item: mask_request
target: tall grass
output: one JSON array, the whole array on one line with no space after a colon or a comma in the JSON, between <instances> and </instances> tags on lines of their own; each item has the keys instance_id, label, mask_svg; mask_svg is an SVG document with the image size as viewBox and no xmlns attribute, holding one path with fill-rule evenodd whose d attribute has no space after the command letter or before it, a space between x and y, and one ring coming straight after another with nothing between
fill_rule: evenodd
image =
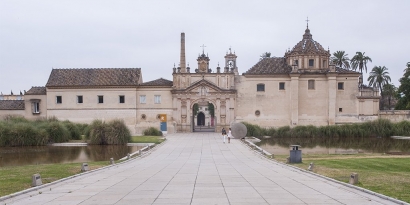
<instances>
[{"instance_id":1,"label":"tall grass","mask_svg":"<svg viewBox=\"0 0 410 205\"><path fill-rule=\"evenodd\" d=\"M405 121L394 123L386 119L379 119L372 121L363 123L351 124L338 125L322 126L316 127L311 125L305 126L296 126L292 128L290 126L286 126L277 128L263 128L257 125L247 123L243 123L248 129L247 136L260 137L264 136L281 137L318 138L324 137L329 138L338 138L342 139L347 138L354 138L358 139L370 137L385 138L396 135L399 136L410 136L410 121Z\"/></svg>"},{"instance_id":2,"label":"tall grass","mask_svg":"<svg viewBox=\"0 0 410 205\"><path fill-rule=\"evenodd\" d=\"M57 118L53 117L49 119L38 119L33 121L20 117L7 116L3 121L0 121L0 146L35 146L44 145L48 143L61 142L66 142L72 139L80 139L81 137L79 127L84 127L84 124L78 124L67 121L62 122L57 120Z\"/></svg>"},{"instance_id":3,"label":"tall grass","mask_svg":"<svg viewBox=\"0 0 410 205\"><path fill-rule=\"evenodd\" d=\"M121 120L116 120L106 123L100 120L94 120L89 127L88 132L87 130L88 138L91 141L88 143L93 144L106 145L111 144L115 145L124 144L128 143L131 139L131 135L130 132L123 121Z\"/></svg>"}]
</instances>

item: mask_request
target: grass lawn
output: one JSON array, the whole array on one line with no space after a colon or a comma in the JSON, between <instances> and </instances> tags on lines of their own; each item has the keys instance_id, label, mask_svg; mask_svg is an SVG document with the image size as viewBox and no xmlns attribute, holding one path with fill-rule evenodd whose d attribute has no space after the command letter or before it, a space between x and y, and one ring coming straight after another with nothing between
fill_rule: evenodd
<instances>
[{"instance_id":1,"label":"grass lawn","mask_svg":"<svg viewBox=\"0 0 410 205\"><path fill-rule=\"evenodd\" d=\"M131 142L132 143L153 143L158 144L164 141L165 139L161 136L133 136L132 135L130 143Z\"/></svg>"},{"instance_id":2,"label":"grass lawn","mask_svg":"<svg viewBox=\"0 0 410 205\"><path fill-rule=\"evenodd\" d=\"M359 182L357 186L365 188L403 201L410 202L410 156L399 156L376 154L359 154L355 155L303 155L303 163L293 165L303 169L307 169L310 162L314 162L314 172L343 182L348 182L350 175L354 172L359 174ZM277 161L286 162L287 155L279 155L274 157Z\"/></svg>"},{"instance_id":3,"label":"grass lawn","mask_svg":"<svg viewBox=\"0 0 410 205\"><path fill-rule=\"evenodd\" d=\"M0 167L0 196L3 196L27 189L31 187L32 177L33 174L39 173L41 176L43 184L49 183L66 177L81 173L81 163L68 163L66 164L50 164L32 165L18 166L4 167ZM89 169L92 170L105 166L109 165L110 162L104 161L102 162L88 162Z\"/></svg>"}]
</instances>

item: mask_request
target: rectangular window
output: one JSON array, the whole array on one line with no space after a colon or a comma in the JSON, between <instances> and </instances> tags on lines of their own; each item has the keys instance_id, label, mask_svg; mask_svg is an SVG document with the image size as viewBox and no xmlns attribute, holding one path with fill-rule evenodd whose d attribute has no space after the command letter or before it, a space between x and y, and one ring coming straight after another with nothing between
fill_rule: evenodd
<instances>
[{"instance_id":1,"label":"rectangular window","mask_svg":"<svg viewBox=\"0 0 410 205\"><path fill-rule=\"evenodd\" d=\"M77 95L77 103L79 103L79 104L83 103L83 96L79 95L78 97Z\"/></svg>"},{"instance_id":2,"label":"rectangular window","mask_svg":"<svg viewBox=\"0 0 410 205\"><path fill-rule=\"evenodd\" d=\"M342 112L342 108L339 108L339 112Z\"/></svg>"},{"instance_id":3,"label":"rectangular window","mask_svg":"<svg viewBox=\"0 0 410 205\"><path fill-rule=\"evenodd\" d=\"M298 65L298 60L296 60L294 61L295 65Z\"/></svg>"},{"instance_id":4,"label":"rectangular window","mask_svg":"<svg viewBox=\"0 0 410 205\"><path fill-rule=\"evenodd\" d=\"M144 95L140 95L140 104L145 104L146 102L146 96Z\"/></svg>"},{"instance_id":5,"label":"rectangular window","mask_svg":"<svg viewBox=\"0 0 410 205\"><path fill-rule=\"evenodd\" d=\"M314 65L314 60L313 59L309 59L309 67L313 67Z\"/></svg>"},{"instance_id":6,"label":"rectangular window","mask_svg":"<svg viewBox=\"0 0 410 205\"><path fill-rule=\"evenodd\" d=\"M103 96L98 96L98 103L101 104L105 101L104 100Z\"/></svg>"},{"instance_id":7,"label":"rectangular window","mask_svg":"<svg viewBox=\"0 0 410 205\"><path fill-rule=\"evenodd\" d=\"M38 102L33 102L33 114L39 114L40 112L40 103Z\"/></svg>"},{"instance_id":8,"label":"rectangular window","mask_svg":"<svg viewBox=\"0 0 410 205\"><path fill-rule=\"evenodd\" d=\"M343 82L339 82L338 85L338 90L344 90L344 83Z\"/></svg>"},{"instance_id":9,"label":"rectangular window","mask_svg":"<svg viewBox=\"0 0 410 205\"><path fill-rule=\"evenodd\" d=\"M326 60L323 60L323 66L321 67L325 68L329 67L326 65Z\"/></svg>"},{"instance_id":10,"label":"rectangular window","mask_svg":"<svg viewBox=\"0 0 410 205\"><path fill-rule=\"evenodd\" d=\"M56 102L57 104L61 104L62 102L62 96L56 96Z\"/></svg>"},{"instance_id":11,"label":"rectangular window","mask_svg":"<svg viewBox=\"0 0 410 205\"><path fill-rule=\"evenodd\" d=\"M280 82L279 85L279 90L285 90L285 83L284 82Z\"/></svg>"},{"instance_id":12,"label":"rectangular window","mask_svg":"<svg viewBox=\"0 0 410 205\"><path fill-rule=\"evenodd\" d=\"M125 96L124 95L120 95L119 98L119 103L125 103Z\"/></svg>"},{"instance_id":13,"label":"rectangular window","mask_svg":"<svg viewBox=\"0 0 410 205\"><path fill-rule=\"evenodd\" d=\"M159 95L155 95L154 98L154 103L156 104L160 104L161 102L161 96Z\"/></svg>"},{"instance_id":14,"label":"rectangular window","mask_svg":"<svg viewBox=\"0 0 410 205\"><path fill-rule=\"evenodd\" d=\"M265 90L265 85L263 84L257 84L257 91L262 92L266 91Z\"/></svg>"},{"instance_id":15,"label":"rectangular window","mask_svg":"<svg viewBox=\"0 0 410 205\"><path fill-rule=\"evenodd\" d=\"M308 80L308 89L310 90L314 90L315 88L315 80Z\"/></svg>"}]
</instances>

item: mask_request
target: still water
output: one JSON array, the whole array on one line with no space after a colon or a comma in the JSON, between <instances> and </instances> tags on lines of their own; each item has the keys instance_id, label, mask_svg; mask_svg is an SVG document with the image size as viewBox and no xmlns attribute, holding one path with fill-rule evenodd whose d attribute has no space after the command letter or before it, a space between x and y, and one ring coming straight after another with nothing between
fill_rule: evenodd
<instances>
[{"instance_id":1,"label":"still water","mask_svg":"<svg viewBox=\"0 0 410 205\"><path fill-rule=\"evenodd\" d=\"M289 155L290 145L301 145L302 154L346 154L369 153L405 154L410 154L410 140L402 140L387 138L328 138L324 137L322 138L302 138L291 137L287 138L275 138L265 139L255 144L259 146L263 149L273 154L280 155Z\"/></svg>"},{"instance_id":2,"label":"still water","mask_svg":"<svg viewBox=\"0 0 410 205\"><path fill-rule=\"evenodd\" d=\"M9 166L16 166L27 165L42 164L63 163L80 162L103 161L109 161L110 158L117 160L125 156L129 153L135 152L144 147L142 146L112 145L90 145L88 146L53 146L21 147L0 147L0 167Z\"/></svg>"}]
</instances>

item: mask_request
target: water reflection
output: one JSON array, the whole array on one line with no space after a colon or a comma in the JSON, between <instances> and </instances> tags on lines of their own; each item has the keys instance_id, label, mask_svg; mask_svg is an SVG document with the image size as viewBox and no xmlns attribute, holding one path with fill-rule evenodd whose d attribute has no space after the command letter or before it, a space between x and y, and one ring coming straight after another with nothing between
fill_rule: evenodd
<instances>
[{"instance_id":1,"label":"water reflection","mask_svg":"<svg viewBox=\"0 0 410 205\"><path fill-rule=\"evenodd\" d=\"M410 140L400 140L388 138L328 138L325 137L321 138L275 138L265 139L256 144L270 153L282 155L289 154L290 145L294 144L301 145L304 154L331 154L376 153L403 152L409 153L410 149Z\"/></svg>"},{"instance_id":2,"label":"water reflection","mask_svg":"<svg viewBox=\"0 0 410 205\"><path fill-rule=\"evenodd\" d=\"M97 145L92 145L88 146L49 146L27 147L0 147L0 167L9 166L17 166L35 164L67 163L74 162L106 161L109 161L110 158L117 160L125 156L129 153L135 152L144 147L141 146L111 145L102 146Z\"/></svg>"}]
</instances>

